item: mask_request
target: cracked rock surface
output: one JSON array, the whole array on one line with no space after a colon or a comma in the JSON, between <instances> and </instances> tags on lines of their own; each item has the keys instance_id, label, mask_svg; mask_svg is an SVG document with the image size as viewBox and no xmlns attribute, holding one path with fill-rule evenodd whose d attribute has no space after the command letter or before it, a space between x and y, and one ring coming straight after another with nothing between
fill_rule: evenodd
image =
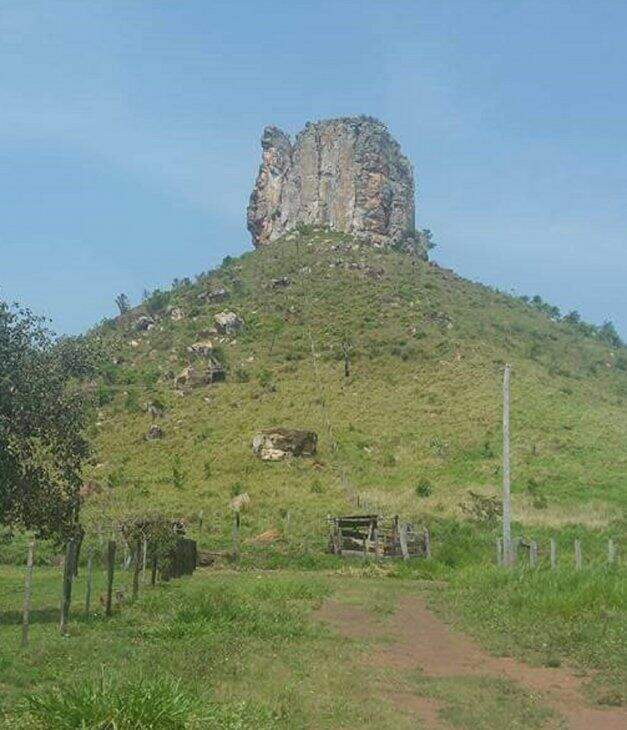
<instances>
[{"instance_id":1,"label":"cracked rock surface","mask_svg":"<svg viewBox=\"0 0 627 730\"><path fill-rule=\"evenodd\" d=\"M399 144L392 138L384 124L370 117L350 117L308 123L292 142L288 135L276 127L265 127L262 137L262 161L247 211L247 223L255 247L267 245L299 225L309 225L349 233L376 246L411 243L415 236L414 184L411 164L401 153Z\"/></svg>"}]
</instances>

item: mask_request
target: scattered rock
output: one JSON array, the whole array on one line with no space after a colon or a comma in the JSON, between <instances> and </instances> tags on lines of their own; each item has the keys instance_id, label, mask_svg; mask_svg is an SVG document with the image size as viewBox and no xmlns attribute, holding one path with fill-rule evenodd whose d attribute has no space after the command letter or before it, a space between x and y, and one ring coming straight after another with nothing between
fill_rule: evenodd
<instances>
[{"instance_id":1,"label":"scattered rock","mask_svg":"<svg viewBox=\"0 0 627 730\"><path fill-rule=\"evenodd\" d=\"M215 359L211 357L210 362L201 366L193 365L188 366L176 376L174 383L176 388L201 386L225 380L226 373L222 365Z\"/></svg>"},{"instance_id":2,"label":"scattered rock","mask_svg":"<svg viewBox=\"0 0 627 730\"><path fill-rule=\"evenodd\" d=\"M211 303L215 303L224 301L229 298L230 295L227 289L223 287L217 287L213 289L199 294L199 299Z\"/></svg>"},{"instance_id":3,"label":"scattered rock","mask_svg":"<svg viewBox=\"0 0 627 730\"><path fill-rule=\"evenodd\" d=\"M135 327L136 331L148 331L154 327L155 323L152 317L146 315L142 315L137 319L135 323Z\"/></svg>"},{"instance_id":4,"label":"scattered rock","mask_svg":"<svg viewBox=\"0 0 627 730\"><path fill-rule=\"evenodd\" d=\"M192 356L202 358L211 358L213 351L213 343L209 340L205 340L194 343L187 348L187 352Z\"/></svg>"},{"instance_id":5,"label":"scattered rock","mask_svg":"<svg viewBox=\"0 0 627 730\"><path fill-rule=\"evenodd\" d=\"M314 431L297 430L281 428L264 429L254 436L252 442L252 450L261 460L272 461L277 461L289 456L311 456L316 453L317 443L317 435Z\"/></svg>"},{"instance_id":6,"label":"scattered rock","mask_svg":"<svg viewBox=\"0 0 627 730\"><path fill-rule=\"evenodd\" d=\"M152 424L149 429L146 435L146 440L159 440L164 438L164 432L162 428L156 424Z\"/></svg>"},{"instance_id":7,"label":"scattered rock","mask_svg":"<svg viewBox=\"0 0 627 730\"><path fill-rule=\"evenodd\" d=\"M164 417L165 413L165 409L162 404L151 401L146 404L146 412L154 418L160 418Z\"/></svg>"},{"instance_id":8,"label":"scattered rock","mask_svg":"<svg viewBox=\"0 0 627 730\"><path fill-rule=\"evenodd\" d=\"M140 345L139 341L135 340L131 340L130 345L132 348L136 348Z\"/></svg>"},{"instance_id":9,"label":"scattered rock","mask_svg":"<svg viewBox=\"0 0 627 730\"><path fill-rule=\"evenodd\" d=\"M183 320L185 316L183 310L179 307L171 307L168 311L171 321L177 322Z\"/></svg>"},{"instance_id":10,"label":"scattered rock","mask_svg":"<svg viewBox=\"0 0 627 730\"><path fill-rule=\"evenodd\" d=\"M218 332L222 334L232 335L238 332L243 326L243 322L233 311L224 311L215 315L214 318Z\"/></svg>"},{"instance_id":11,"label":"scattered rock","mask_svg":"<svg viewBox=\"0 0 627 730\"><path fill-rule=\"evenodd\" d=\"M272 279L271 283L273 289L277 289L286 288L291 285L291 281L287 276L282 276L277 278Z\"/></svg>"},{"instance_id":12,"label":"scattered rock","mask_svg":"<svg viewBox=\"0 0 627 730\"><path fill-rule=\"evenodd\" d=\"M237 512L241 511L250 505L251 500L249 494L245 492L236 496L230 501L229 505L231 509Z\"/></svg>"}]
</instances>

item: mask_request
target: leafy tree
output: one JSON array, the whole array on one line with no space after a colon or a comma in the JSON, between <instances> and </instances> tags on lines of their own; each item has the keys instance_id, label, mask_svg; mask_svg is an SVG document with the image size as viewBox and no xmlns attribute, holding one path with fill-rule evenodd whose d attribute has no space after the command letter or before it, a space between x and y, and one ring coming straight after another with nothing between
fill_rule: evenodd
<instances>
[{"instance_id":1,"label":"leafy tree","mask_svg":"<svg viewBox=\"0 0 627 730\"><path fill-rule=\"evenodd\" d=\"M82 464L88 453L88 445L83 435L86 416L87 397L79 381L94 371L95 357L84 342L74 339L55 340L43 320L26 309L0 301L0 524L32 530L42 537L60 537L75 532L78 514Z\"/></svg>"}]
</instances>

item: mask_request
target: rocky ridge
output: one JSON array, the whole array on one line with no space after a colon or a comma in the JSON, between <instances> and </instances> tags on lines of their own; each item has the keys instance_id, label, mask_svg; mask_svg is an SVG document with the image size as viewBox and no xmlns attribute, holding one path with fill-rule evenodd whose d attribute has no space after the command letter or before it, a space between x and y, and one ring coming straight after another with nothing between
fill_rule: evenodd
<instances>
[{"instance_id":1,"label":"rocky ridge","mask_svg":"<svg viewBox=\"0 0 627 730\"><path fill-rule=\"evenodd\" d=\"M414 181L411 164L402 154L399 145L380 121L364 116L326 120L307 124L292 142L286 133L274 126L265 127L262 137L262 161L247 211L247 223L255 248L268 245L291 230L304 225L348 233L377 247L420 245L420 236L415 231Z\"/></svg>"}]
</instances>

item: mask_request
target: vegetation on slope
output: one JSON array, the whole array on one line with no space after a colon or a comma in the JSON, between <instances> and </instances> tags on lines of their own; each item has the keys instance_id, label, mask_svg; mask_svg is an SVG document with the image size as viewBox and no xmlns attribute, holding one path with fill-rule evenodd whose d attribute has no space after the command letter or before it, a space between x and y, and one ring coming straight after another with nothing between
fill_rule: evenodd
<instances>
[{"instance_id":1,"label":"vegetation on slope","mask_svg":"<svg viewBox=\"0 0 627 730\"><path fill-rule=\"evenodd\" d=\"M555 526L572 522L603 529L619 518L624 493L627 381L625 352L606 332L593 331L573 317L558 321L536 301L524 301L461 279L452 272L401 253L373 251L340 234L303 230L259 251L249 253L191 281L177 282L171 291L148 294L141 308L102 325L90 335L101 340L113 359L95 388L101 407L91 432L99 453L89 473L100 488L87 504L93 518L155 508L192 518L203 509L214 543L228 536L227 504L233 495L246 490L252 499L245 521L251 535L282 524L289 509L291 540L299 545L315 530L320 548L326 514L349 509L358 494L380 509L410 515L458 516L468 489L485 494L498 494L500 479L501 373L506 360L513 365L512 407L514 515L523 524ZM211 337L228 372L226 382L183 391L173 388L174 377L188 362L187 346L207 335L217 311L234 310L246 322L243 331L231 338ZM320 434L318 458L264 464L251 455L250 440L256 430L271 426L312 428ZM150 403L163 411L161 440L147 441ZM208 304L201 294L223 285L231 296L226 302ZM135 330L139 314L153 315L157 325L148 331ZM350 377L344 377L344 352L350 356ZM184 316L177 322L167 313L179 308ZM279 277L288 277L290 285L272 284Z\"/></svg>"}]
</instances>

